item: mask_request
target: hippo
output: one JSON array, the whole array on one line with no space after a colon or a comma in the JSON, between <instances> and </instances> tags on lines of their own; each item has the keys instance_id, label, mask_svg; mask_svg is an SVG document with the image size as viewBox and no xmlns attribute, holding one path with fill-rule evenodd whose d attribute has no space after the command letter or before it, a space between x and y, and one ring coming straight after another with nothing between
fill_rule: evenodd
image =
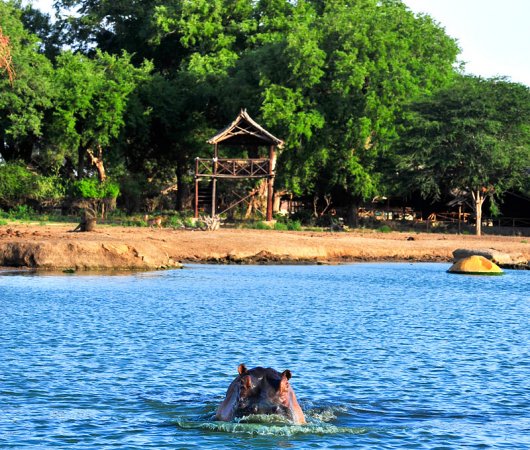
<instances>
[{"instance_id":1,"label":"hippo","mask_svg":"<svg viewBox=\"0 0 530 450\"><path fill-rule=\"evenodd\" d=\"M305 417L298 403L294 392L288 381L291 377L291 373L288 369L281 373L271 368L258 367L248 370L244 364L240 364L238 368L239 374L229 386L224 400L219 406L216 413L216 419L222 421L230 421L237 417L241 417L256 414L277 414L287 418L297 425L306 423Z\"/></svg>"}]
</instances>

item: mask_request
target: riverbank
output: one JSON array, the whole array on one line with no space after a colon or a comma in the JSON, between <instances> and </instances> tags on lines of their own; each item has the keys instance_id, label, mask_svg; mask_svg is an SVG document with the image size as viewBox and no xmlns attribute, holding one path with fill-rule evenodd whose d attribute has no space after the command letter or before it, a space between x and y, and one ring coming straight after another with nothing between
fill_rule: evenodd
<instances>
[{"instance_id":1,"label":"riverbank","mask_svg":"<svg viewBox=\"0 0 530 450\"><path fill-rule=\"evenodd\" d=\"M29 225L23 224L0 225L0 266L11 267L26 267L50 270L148 270L180 267L185 262L210 263L332 263L364 261L452 261L452 251L458 248L494 248L499 251L523 256L526 260L530 260L530 244L527 239L515 236L463 236L429 233L383 233L371 230L343 232L303 232L241 229L222 229L214 232L183 230L106 226L99 225L94 232L78 233L70 232L76 226L72 224Z\"/></svg>"}]
</instances>

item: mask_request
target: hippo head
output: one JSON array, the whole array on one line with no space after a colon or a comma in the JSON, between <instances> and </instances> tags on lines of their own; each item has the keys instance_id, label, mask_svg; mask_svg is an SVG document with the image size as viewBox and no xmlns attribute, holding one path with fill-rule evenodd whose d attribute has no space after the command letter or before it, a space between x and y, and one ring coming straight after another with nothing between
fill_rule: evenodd
<instances>
[{"instance_id":1,"label":"hippo head","mask_svg":"<svg viewBox=\"0 0 530 450\"><path fill-rule=\"evenodd\" d=\"M291 373L288 369L281 373L271 368L257 367L249 370L242 363L238 368L239 376L233 381L228 390L225 400L219 407L216 416L219 420L231 420L235 417L240 417L258 414L277 414L287 418L297 424L305 423L305 419L289 381Z\"/></svg>"},{"instance_id":2,"label":"hippo head","mask_svg":"<svg viewBox=\"0 0 530 450\"><path fill-rule=\"evenodd\" d=\"M240 388L236 416L244 416L252 414L278 414L286 416L291 416L288 406L288 395L289 383L288 381L291 377L291 372L287 370L280 374L275 370L270 368L266 369L259 367L249 370L242 364L238 367Z\"/></svg>"}]
</instances>

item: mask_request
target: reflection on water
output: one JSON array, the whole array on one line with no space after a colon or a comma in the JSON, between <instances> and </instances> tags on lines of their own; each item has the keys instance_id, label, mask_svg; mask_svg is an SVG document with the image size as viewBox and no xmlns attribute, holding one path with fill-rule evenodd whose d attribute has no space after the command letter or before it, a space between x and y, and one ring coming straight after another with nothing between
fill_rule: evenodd
<instances>
[{"instance_id":1,"label":"reflection on water","mask_svg":"<svg viewBox=\"0 0 530 450\"><path fill-rule=\"evenodd\" d=\"M0 448L157 448L352 448L530 448L530 392L527 379L530 372L530 273L510 271L503 278L462 277L446 274L447 264L358 264L341 266L190 266L183 270L113 275L85 275L2 272L0 278L0 405ZM261 416L225 423L214 421L215 410L241 363L292 370L292 384L309 424L296 427L275 416Z\"/></svg>"}]
</instances>

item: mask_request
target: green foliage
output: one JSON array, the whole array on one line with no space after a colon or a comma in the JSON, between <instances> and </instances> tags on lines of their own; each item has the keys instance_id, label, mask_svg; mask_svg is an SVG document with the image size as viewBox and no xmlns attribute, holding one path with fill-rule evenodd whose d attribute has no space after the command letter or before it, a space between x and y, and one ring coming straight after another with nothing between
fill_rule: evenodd
<instances>
[{"instance_id":1,"label":"green foliage","mask_svg":"<svg viewBox=\"0 0 530 450\"><path fill-rule=\"evenodd\" d=\"M389 141L396 133L394 119L400 115L403 103L420 94L428 93L448 81L458 50L456 43L429 16L416 16L398 0L366 0L355 2L343 0L267 1L225 0L161 3L155 1L118 3L107 1L93 3L82 0L61 0L58 5L65 7L82 7L81 17L69 20L80 47L91 35L101 50L118 54L124 49L139 56L152 57L156 73L143 84L131 104L128 149L138 156L128 161L136 161L147 158L156 162L154 168L174 166L179 183L179 199L193 156L208 152L203 143L214 131L227 123L241 107L247 107L252 115L286 141L278 166L277 186L285 187L300 195L332 193L336 203L369 198L385 188L382 175L389 167Z\"/></svg>"},{"instance_id":2,"label":"green foliage","mask_svg":"<svg viewBox=\"0 0 530 450\"><path fill-rule=\"evenodd\" d=\"M279 216L277 221L274 226L274 229L279 230L301 231L302 230L302 226L300 220L294 220L290 218Z\"/></svg>"},{"instance_id":3,"label":"green foliage","mask_svg":"<svg viewBox=\"0 0 530 450\"><path fill-rule=\"evenodd\" d=\"M31 198L38 200L60 200L64 198L66 194L66 189L64 181L61 177L55 175L53 176L37 176L35 181L35 185L32 192Z\"/></svg>"},{"instance_id":4,"label":"green foliage","mask_svg":"<svg viewBox=\"0 0 530 450\"><path fill-rule=\"evenodd\" d=\"M272 227L268 224L262 221L260 221L253 224L252 228L254 228L260 230L270 230L271 228Z\"/></svg>"},{"instance_id":5,"label":"green foliage","mask_svg":"<svg viewBox=\"0 0 530 450\"><path fill-rule=\"evenodd\" d=\"M98 180L94 178L85 178L80 180L76 181L71 184L71 192L74 197L86 199L116 199L120 192L119 184L109 181L102 183Z\"/></svg>"},{"instance_id":6,"label":"green foliage","mask_svg":"<svg viewBox=\"0 0 530 450\"><path fill-rule=\"evenodd\" d=\"M400 157L397 166L403 178L404 189L416 189L425 197L439 198L448 192L456 196L466 196L471 199L476 219L476 234L481 235L481 220L483 203L488 196L492 199L491 213L498 213L494 198L501 198L508 189L523 189L528 180L528 168L530 164L530 87L497 79L486 80L476 77L461 77L451 86L438 92L430 98L412 104L405 121L402 135Z\"/></svg>"},{"instance_id":7,"label":"green foliage","mask_svg":"<svg viewBox=\"0 0 530 450\"><path fill-rule=\"evenodd\" d=\"M413 97L442 85L450 78L458 49L455 42L445 35L444 31L427 16L417 17L399 2L370 0L359 2L333 0L326 2L297 2L290 17L283 50L273 56L284 69L261 79L261 84L264 88L262 112L265 120L276 129L279 135L286 138L286 149L281 156L279 165L286 169L280 176L280 182L297 194L333 193L336 202L370 198L383 189L381 172L386 169L390 140L396 134L395 120L401 113L403 104Z\"/></svg>"},{"instance_id":8,"label":"green foliage","mask_svg":"<svg viewBox=\"0 0 530 450\"><path fill-rule=\"evenodd\" d=\"M30 196L33 190L36 176L28 170L23 163L7 163L9 164L0 165L0 198L7 204L14 204L22 202Z\"/></svg>"},{"instance_id":9,"label":"green foliage","mask_svg":"<svg viewBox=\"0 0 530 450\"><path fill-rule=\"evenodd\" d=\"M441 90L431 97L411 104L406 118L400 144L400 159L398 163L405 189L417 189L426 197L437 199L446 191L453 190L470 193L478 191L500 196L508 189L522 187L527 180L526 172L530 164L530 88L500 79L485 80L477 77L460 77L452 86Z\"/></svg>"},{"instance_id":10,"label":"green foliage","mask_svg":"<svg viewBox=\"0 0 530 450\"><path fill-rule=\"evenodd\" d=\"M145 78L151 69L151 65L147 63L136 69L130 62L131 56L124 52L121 56L110 55L97 50L92 58L70 52L63 52L57 59L57 65L54 75L54 82L57 88L57 94L49 131L53 145L44 156L51 165L61 163L65 157L78 164L78 170L83 170L83 159L87 150L94 151L99 148L106 149L119 135L125 124L124 119L129 97L140 81Z\"/></svg>"},{"instance_id":11,"label":"green foliage","mask_svg":"<svg viewBox=\"0 0 530 450\"><path fill-rule=\"evenodd\" d=\"M283 221L277 221L272 225L266 222L262 221L247 224L246 227L261 230L269 230L273 229L277 231L301 231L302 227L300 222L291 220L287 219L289 220Z\"/></svg>"},{"instance_id":12,"label":"green foliage","mask_svg":"<svg viewBox=\"0 0 530 450\"><path fill-rule=\"evenodd\" d=\"M118 197L119 187L99 186L92 178L96 172L87 164L88 152L100 151L112 180L120 180L123 205L130 211L145 208L145 199L176 183L177 208L183 208L192 178L194 158L212 153L204 141L233 118L241 107L247 107L252 116L286 142L278 158L276 187L310 199L331 194L333 206L349 206L382 193L418 189L427 196L438 197L448 190L482 186L499 195L511 186L527 193L529 184L519 169L528 163L528 121L522 120L527 91L498 80L495 85L458 81L446 90L454 75L453 66L459 50L455 41L430 16L413 14L400 0L301 0L295 1L207 0L164 2L153 0L134 2L60 0L55 4L64 11L73 8L78 14L68 14L55 26L16 1L0 2L0 26L11 39L17 80L13 89L0 73L0 153L4 161L35 160L39 173L21 173L0 181L0 188L8 194L0 199L7 208L29 200L61 199L65 194L65 181L88 176L86 183L72 186L78 197L96 199ZM495 176L481 168L497 165ZM73 50L59 50L61 40ZM423 99L406 109L408 102ZM404 183L396 179L396 167ZM396 145L398 134L404 139Z\"/></svg>"},{"instance_id":13,"label":"green foliage","mask_svg":"<svg viewBox=\"0 0 530 450\"><path fill-rule=\"evenodd\" d=\"M74 196L88 199L103 198L102 194L99 188L100 183L95 179L86 178L81 180L74 182L72 186L72 191Z\"/></svg>"},{"instance_id":14,"label":"green foliage","mask_svg":"<svg viewBox=\"0 0 530 450\"><path fill-rule=\"evenodd\" d=\"M0 205L7 207L21 205L30 200L42 201L47 200L59 200L63 198L65 194L65 189L62 181L59 177L53 176L46 177L30 171L22 162L14 162L0 165Z\"/></svg>"},{"instance_id":15,"label":"green foliage","mask_svg":"<svg viewBox=\"0 0 530 450\"><path fill-rule=\"evenodd\" d=\"M388 225L384 225L378 228L378 230L379 232L384 233L389 233L393 231L391 227Z\"/></svg>"},{"instance_id":16,"label":"green foliage","mask_svg":"<svg viewBox=\"0 0 530 450\"><path fill-rule=\"evenodd\" d=\"M287 222L287 226L288 230L295 231L300 231L302 230L302 226L300 221L295 220L291 220Z\"/></svg>"},{"instance_id":17,"label":"green foliage","mask_svg":"<svg viewBox=\"0 0 530 450\"><path fill-rule=\"evenodd\" d=\"M47 109L51 107L51 100L55 91L54 86L51 81L52 73L52 66L45 56L39 53L39 44L37 36L30 33L25 29L22 20L22 10L19 2L0 2L0 26L10 42L13 63L16 76L12 87L5 73L0 72L0 153L5 161L22 160L30 162L32 147L43 134L44 117Z\"/></svg>"},{"instance_id":18,"label":"green foliage","mask_svg":"<svg viewBox=\"0 0 530 450\"><path fill-rule=\"evenodd\" d=\"M26 205L18 205L10 210L8 213L8 218L15 220L22 220L27 221L31 219L37 215L34 210L30 207Z\"/></svg>"},{"instance_id":19,"label":"green foliage","mask_svg":"<svg viewBox=\"0 0 530 450\"><path fill-rule=\"evenodd\" d=\"M185 217L183 221L184 226L187 228L197 228L199 227L199 223L197 221L190 217Z\"/></svg>"},{"instance_id":20,"label":"green foliage","mask_svg":"<svg viewBox=\"0 0 530 450\"><path fill-rule=\"evenodd\" d=\"M167 219L165 223L162 224L166 226L177 229L182 227L184 226L183 219L178 215L172 215L167 218Z\"/></svg>"}]
</instances>

